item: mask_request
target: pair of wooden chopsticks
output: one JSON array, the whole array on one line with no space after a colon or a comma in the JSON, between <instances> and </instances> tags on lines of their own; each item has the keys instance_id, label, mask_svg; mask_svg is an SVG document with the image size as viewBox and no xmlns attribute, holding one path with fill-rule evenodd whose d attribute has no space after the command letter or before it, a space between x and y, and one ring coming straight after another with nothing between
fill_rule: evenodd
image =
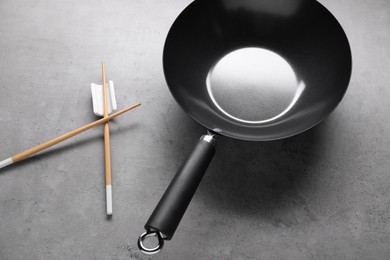
<instances>
[{"instance_id":1,"label":"pair of wooden chopsticks","mask_svg":"<svg viewBox=\"0 0 390 260\"><path fill-rule=\"evenodd\" d=\"M107 88L106 84L105 71L105 67L103 62L102 65L102 79L103 83L104 113L103 118L55 138L22 152L4 160L0 162L0 169L14 163L22 160L32 155L50 147L56 144L81 133L91 128L104 123L104 139L105 161L106 192L107 210L107 215L112 215L112 189L111 166L110 145L109 124L108 122L115 117L120 115L141 105L141 103L138 103L132 106L112 114L108 115Z\"/></svg>"}]
</instances>

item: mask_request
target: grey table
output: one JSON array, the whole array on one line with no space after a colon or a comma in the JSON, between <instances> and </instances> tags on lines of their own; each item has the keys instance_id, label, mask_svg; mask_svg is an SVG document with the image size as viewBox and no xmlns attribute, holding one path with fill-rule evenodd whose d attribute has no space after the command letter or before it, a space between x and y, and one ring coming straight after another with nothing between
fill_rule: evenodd
<instances>
[{"instance_id":1,"label":"grey table","mask_svg":"<svg viewBox=\"0 0 390 260\"><path fill-rule=\"evenodd\" d=\"M0 170L0 259L149 259L137 250L136 241L146 221L180 164L204 130L180 110L169 93L164 80L161 59L165 37L176 16L189 4L190 0L103 0L99 1L5 0L0 2L0 160L94 120L89 84L101 82L100 63L106 61L107 77L115 82L119 108L142 102L142 106L111 122L114 216L108 219L105 215L105 198L102 126L93 129L22 162ZM165 251L152 259L389 259L390 255L390 48L390 2L386 0L320 0L338 18L349 37L353 54L353 71L350 87L342 103L327 121L306 133L284 140L259 143L225 139L218 144L217 153L172 241L166 243Z\"/></svg>"}]
</instances>

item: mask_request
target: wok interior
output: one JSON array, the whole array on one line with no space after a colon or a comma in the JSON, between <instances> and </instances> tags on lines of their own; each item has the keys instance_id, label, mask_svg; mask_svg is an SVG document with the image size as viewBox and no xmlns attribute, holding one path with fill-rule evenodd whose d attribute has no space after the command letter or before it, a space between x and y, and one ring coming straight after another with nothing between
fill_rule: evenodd
<instances>
[{"instance_id":1,"label":"wok interior","mask_svg":"<svg viewBox=\"0 0 390 260\"><path fill-rule=\"evenodd\" d=\"M268 1L264 0L248 1L227 0L207 1L197 0L185 9L172 26L165 43L163 60L165 76L171 92L178 103L190 116L209 129L221 129L223 135L246 140L269 140L283 138L299 133L315 125L324 119L340 102L347 88L351 71L351 54L346 36L335 18L321 5L315 1Z\"/></svg>"}]
</instances>

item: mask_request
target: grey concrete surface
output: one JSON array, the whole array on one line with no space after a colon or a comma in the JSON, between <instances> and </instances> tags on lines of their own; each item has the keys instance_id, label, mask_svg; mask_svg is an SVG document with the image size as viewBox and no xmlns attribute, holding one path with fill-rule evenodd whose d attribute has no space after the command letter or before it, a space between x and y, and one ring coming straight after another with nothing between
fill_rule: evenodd
<instances>
[{"instance_id":1,"label":"grey concrete surface","mask_svg":"<svg viewBox=\"0 0 390 260\"><path fill-rule=\"evenodd\" d=\"M103 130L100 126L22 162L0 170L0 259L150 259L138 251L136 241L146 221L180 164L204 129L187 117L175 103L166 86L161 65L162 48L167 31L175 18L191 0L101 0L97 1L1 0L0 9L0 160L94 120L89 83L100 83L100 61L106 61L107 77L115 82L119 108L142 102L141 107L112 121L113 218L105 217L105 196L103 162ZM353 72L350 87L343 101L329 119L310 131L285 140L258 143L237 141L225 138L219 142L216 155L172 241L167 242L163 252L153 259L390 259L390 48L390 2L386 0L320 0L337 17L349 37L353 54Z\"/></svg>"}]
</instances>

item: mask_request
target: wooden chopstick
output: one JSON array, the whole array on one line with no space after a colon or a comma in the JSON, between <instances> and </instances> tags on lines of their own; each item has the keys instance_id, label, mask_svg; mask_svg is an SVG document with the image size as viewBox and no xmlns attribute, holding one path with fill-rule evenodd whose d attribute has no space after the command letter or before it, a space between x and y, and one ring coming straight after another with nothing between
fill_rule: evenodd
<instances>
[{"instance_id":1,"label":"wooden chopstick","mask_svg":"<svg viewBox=\"0 0 390 260\"><path fill-rule=\"evenodd\" d=\"M112 183L111 164L110 141L109 121L108 123L108 121L104 123L104 142L105 164L105 168L106 190L106 207L107 215L112 215ZM106 80L105 71L105 65L103 61L102 64L102 71L103 93L103 99L104 109L103 118L107 118L108 116L108 104Z\"/></svg>"},{"instance_id":2,"label":"wooden chopstick","mask_svg":"<svg viewBox=\"0 0 390 260\"><path fill-rule=\"evenodd\" d=\"M116 117L137 107L141 105L141 103L137 103L137 104L119 111L101 119L64 134L60 136L22 152L0 162L0 169L11 164L22 160L32 155L50 147L58 143L70 138L83 132L98 125L102 124Z\"/></svg>"}]
</instances>

